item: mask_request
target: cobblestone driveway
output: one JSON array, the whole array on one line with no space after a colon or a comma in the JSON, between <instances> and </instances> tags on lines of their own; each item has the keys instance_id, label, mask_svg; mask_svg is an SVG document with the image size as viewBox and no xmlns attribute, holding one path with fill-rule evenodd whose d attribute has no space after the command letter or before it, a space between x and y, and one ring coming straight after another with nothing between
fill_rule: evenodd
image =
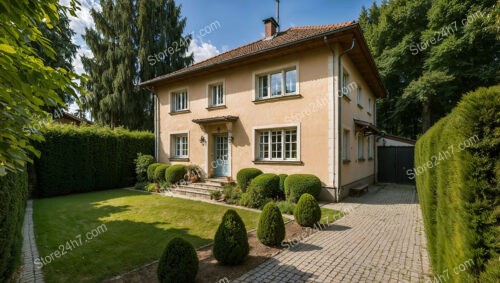
<instances>
[{"instance_id":1,"label":"cobblestone driveway","mask_svg":"<svg viewBox=\"0 0 500 283\"><path fill-rule=\"evenodd\" d=\"M422 218L415 189L411 186L388 185L384 187L371 187L368 193L358 198L349 198L346 202L337 204L330 204L325 207L351 212L327 228L314 234L301 243L281 253L232 282L424 282L429 279L430 269Z\"/></svg>"}]
</instances>

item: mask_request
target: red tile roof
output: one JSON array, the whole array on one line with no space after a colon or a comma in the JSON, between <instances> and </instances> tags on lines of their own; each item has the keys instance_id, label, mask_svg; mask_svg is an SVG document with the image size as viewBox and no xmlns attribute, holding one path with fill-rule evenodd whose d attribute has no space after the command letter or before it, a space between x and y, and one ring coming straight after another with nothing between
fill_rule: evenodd
<instances>
[{"instance_id":1,"label":"red tile roof","mask_svg":"<svg viewBox=\"0 0 500 283\"><path fill-rule=\"evenodd\" d=\"M150 85L168 78L172 78L202 69L228 61L253 55L273 49L286 46L290 44L297 43L309 39L318 37L356 24L355 20L342 23L319 26L311 26L293 27L279 33L275 36L269 39L262 39L254 42L231 50L179 70L162 76L157 77L151 80L141 83L142 86Z\"/></svg>"}]
</instances>

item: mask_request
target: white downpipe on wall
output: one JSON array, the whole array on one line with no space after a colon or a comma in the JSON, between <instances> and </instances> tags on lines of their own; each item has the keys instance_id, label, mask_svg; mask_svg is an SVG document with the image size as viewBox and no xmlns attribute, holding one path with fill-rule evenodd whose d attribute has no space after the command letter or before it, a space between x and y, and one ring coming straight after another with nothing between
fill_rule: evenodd
<instances>
[{"instance_id":1,"label":"white downpipe on wall","mask_svg":"<svg viewBox=\"0 0 500 283\"><path fill-rule=\"evenodd\" d=\"M158 126L159 118L158 99L157 95L153 93L154 107L154 152L155 158L158 162L159 155L158 157L158 149L159 131L159 124Z\"/></svg>"}]
</instances>

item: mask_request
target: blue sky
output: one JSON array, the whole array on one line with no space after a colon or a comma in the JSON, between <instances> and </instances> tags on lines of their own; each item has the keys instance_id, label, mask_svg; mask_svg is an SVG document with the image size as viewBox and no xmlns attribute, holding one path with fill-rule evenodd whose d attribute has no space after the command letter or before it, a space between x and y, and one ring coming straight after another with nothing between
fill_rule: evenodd
<instances>
[{"instance_id":1,"label":"blue sky","mask_svg":"<svg viewBox=\"0 0 500 283\"><path fill-rule=\"evenodd\" d=\"M190 50L195 54L195 61L200 61L228 50L254 41L263 37L264 28L262 20L275 15L275 0L219 0L215 1L197 0L177 0L176 4L182 4L182 15L187 18L186 34L193 32L196 40L191 43ZM332 24L352 20L357 20L363 5L369 7L374 0L353 0L349 1L333 0L280 0L280 22L282 30L295 26ZM99 9L99 0L81 0L81 10L77 12L78 18L71 18L71 27L76 33L73 41L80 47L73 64L78 74L83 72L80 55L93 56L81 37L86 27L93 27L93 22L90 12L91 8ZM212 28L207 28L208 33L200 30L212 24ZM64 6L70 0L59 0Z\"/></svg>"}]
</instances>

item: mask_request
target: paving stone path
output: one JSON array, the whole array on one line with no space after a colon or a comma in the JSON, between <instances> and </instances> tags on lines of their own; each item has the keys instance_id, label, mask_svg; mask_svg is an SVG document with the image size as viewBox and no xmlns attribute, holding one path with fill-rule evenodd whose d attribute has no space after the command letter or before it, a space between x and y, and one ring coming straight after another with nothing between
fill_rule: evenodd
<instances>
[{"instance_id":1,"label":"paving stone path","mask_svg":"<svg viewBox=\"0 0 500 283\"><path fill-rule=\"evenodd\" d=\"M348 214L325 229L316 233L292 247L284 251L232 282L420 282L427 282L430 278L430 270L422 217L414 186L388 185L380 187L370 187L369 192L358 198L349 198L343 203L326 205L330 208L350 212Z\"/></svg>"},{"instance_id":2,"label":"paving stone path","mask_svg":"<svg viewBox=\"0 0 500 283\"><path fill-rule=\"evenodd\" d=\"M23 234L23 249L22 247L23 264L22 269L19 280L20 283L32 283L30 282L42 283L44 282L43 275L41 269L37 268L34 262L36 258L39 258L39 255L35 240L33 225L33 216L32 218L33 211L32 204L32 200L28 200L27 205L25 212L22 234Z\"/></svg>"}]
</instances>

